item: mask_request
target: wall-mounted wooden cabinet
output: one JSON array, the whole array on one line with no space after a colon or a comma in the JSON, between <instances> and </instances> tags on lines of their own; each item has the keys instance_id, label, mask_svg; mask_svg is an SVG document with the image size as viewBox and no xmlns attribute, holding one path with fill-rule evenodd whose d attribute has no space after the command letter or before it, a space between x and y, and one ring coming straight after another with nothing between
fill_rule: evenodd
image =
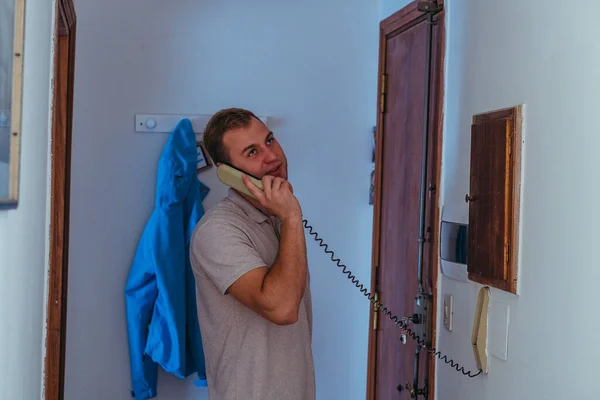
<instances>
[{"instance_id":1,"label":"wall-mounted wooden cabinet","mask_svg":"<svg viewBox=\"0 0 600 400\"><path fill-rule=\"evenodd\" d=\"M470 280L516 294L517 287L518 247L521 162L521 106L474 115L471 127L470 188L465 198L469 205L468 262L467 267Z\"/></svg>"}]
</instances>

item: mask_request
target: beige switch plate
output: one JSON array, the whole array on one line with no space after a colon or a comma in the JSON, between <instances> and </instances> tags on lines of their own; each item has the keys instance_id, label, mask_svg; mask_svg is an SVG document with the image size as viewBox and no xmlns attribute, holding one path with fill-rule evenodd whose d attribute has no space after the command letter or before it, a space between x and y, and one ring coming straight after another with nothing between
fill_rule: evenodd
<instances>
[{"instance_id":1,"label":"beige switch plate","mask_svg":"<svg viewBox=\"0 0 600 400\"><path fill-rule=\"evenodd\" d=\"M508 346L509 324L509 304L506 302L492 299L490 303L489 320L488 325L489 337L488 344L489 354L503 361L508 361Z\"/></svg>"},{"instance_id":2,"label":"beige switch plate","mask_svg":"<svg viewBox=\"0 0 600 400\"><path fill-rule=\"evenodd\" d=\"M444 300L444 327L450 331L454 330L453 329L453 296L451 295L445 295Z\"/></svg>"}]
</instances>

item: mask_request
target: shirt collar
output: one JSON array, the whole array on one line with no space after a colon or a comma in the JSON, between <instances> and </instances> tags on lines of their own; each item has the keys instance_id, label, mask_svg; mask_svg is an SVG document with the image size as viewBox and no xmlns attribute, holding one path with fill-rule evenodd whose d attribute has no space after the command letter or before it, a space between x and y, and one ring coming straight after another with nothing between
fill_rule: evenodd
<instances>
[{"instance_id":1,"label":"shirt collar","mask_svg":"<svg viewBox=\"0 0 600 400\"><path fill-rule=\"evenodd\" d=\"M252 204L249 201L233 188L229 188L227 199L231 201L244 211L252 220L258 223L261 223L269 219L269 217L258 209Z\"/></svg>"}]
</instances>

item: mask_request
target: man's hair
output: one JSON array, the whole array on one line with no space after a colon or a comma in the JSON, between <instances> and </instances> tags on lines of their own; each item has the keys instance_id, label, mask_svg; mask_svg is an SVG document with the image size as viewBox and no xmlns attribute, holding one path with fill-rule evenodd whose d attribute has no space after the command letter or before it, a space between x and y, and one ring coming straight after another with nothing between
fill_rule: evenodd
<instances>
[{"instance_id":1,"label":"man's hair","mask_svg":"<svg viewBox=\"0 0 600 400\"><path fill-rule=\"evenodd\" d=\"M239 108L227 108L219 111L212 116L206 126L203 136L203 143L212 160L216 163L218 162L229 163L230 159L229 153L223 143L223 138L225 133L232 129L249 126L253 118L260 120L255 114L247 110Z\"/></svg>"}]
</instances>

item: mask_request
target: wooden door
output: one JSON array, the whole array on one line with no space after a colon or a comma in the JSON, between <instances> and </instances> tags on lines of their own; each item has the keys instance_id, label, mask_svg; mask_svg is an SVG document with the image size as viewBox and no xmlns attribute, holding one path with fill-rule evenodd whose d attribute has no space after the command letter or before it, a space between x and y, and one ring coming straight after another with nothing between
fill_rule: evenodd
<instances>
[{"instance_id":1,"label":"wooden door","mask_svg":"<svg viewBox=\"0 0 600 400\"><path fill-rule=\"evenodd\" d=\"M420 312L429 319L430 324L408 323L408 327L431 346L435 327L435 246L437 234L437 192L440 163L441 96L443 11L430 15L423 11L423 5L415 2L381 23L380 82L379 87L380 97L377 139L373 272L372 284L379 300L397 318L410 317ZM372 313L369 354L368 400L411 399L417 393L422 393L415 398L433 399L433 357L425 348L417 355L417 343L382 312ZM422 304L428 302L427 309L415 307L418 295ZM422 273L419 280L419 259Z\"/></svg>"},{"instance_id":2,"label":"wooden door","mask_svg":"<svg viewBox=\"0 0 600 400\"><path fill-rule=\"evenodd\" d=\"M44 391L46 400L63 400L66 338L66 304L68 265L69 225L72 121L76 18L72 0L58 0L56 3L54 76L52 117L51 178L51 208L49 276L46 347L44 374Z\"/></svg>"}]
</instances>

